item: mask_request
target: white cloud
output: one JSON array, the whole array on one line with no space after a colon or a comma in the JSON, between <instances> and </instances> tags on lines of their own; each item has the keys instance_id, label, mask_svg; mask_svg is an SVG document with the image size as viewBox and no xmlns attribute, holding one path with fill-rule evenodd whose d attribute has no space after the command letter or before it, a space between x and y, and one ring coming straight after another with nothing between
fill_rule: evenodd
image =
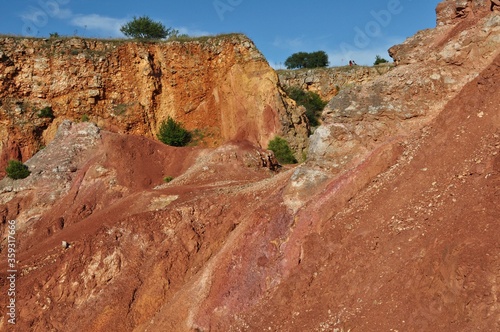
<instances>
[{"instance_id":1,"label":"white cloud","mask_svg":"<svg viewBox=\"0 0 500 332\"><path fill-rule=\"evenodd\" d=\"M71 10L67 9L62 9L58 6L47 6L42 9L41 7L37 7L29 6L27 10L20 15L20 17L24 23L23 31L29 35L31 35L37 30L45 26L49 23L51 19L60 19L65 20L72 16Z\"/></svg>"},{"instance_id":2,"label":"white cloud","mask_svg":"<svg viewBox=\"0 0 500 332\"><path fill-rule=\"evenodd\" d=\"M119 19L110 17L102 16L98 14L90 14L86 15L73 13L70 9L62 8L56 1L48 1L46 2L39 2L39 7L29 6L27 10L20 15L21 19L30 27L42 28L49 24L51 19L57 19L65 21L71 25L82 28L86 30L92 30L97 31L104 35L111 36L124 36L120 31L120 27L128 21L125 19Z\"/></svg>"},{"instance_id":3,"label":"white cloud","mask_svg":"<svg viewBox=\"0 0 500 332\"><path fill-rule=\"evenodd\" d=\"M72 13L70 9L62 9L57 5L52 6L48 6L45 8L29 6L27 11L21 14L21 18L25 21L34 22L40 22L47 21L51 18L62 19L67 19L71 17Z\"/></svg>"},{"instance_id":4,"label":"white cloud","mask_svg":"<svg viewBox=\"0 0 500 332\"><path fill-rule=\"evenodd\" d=\"M52 19L64 20L69 25L80 28L80 33L86 34L84 32L92 31L95 35L107 37L124 37L120 30L123 25L130 21L130 18L118 18L100 15L95 13L85 14L73 13L71 9L63 8L57 1L39 1L37 6L28 6L26 10L19 15L25 24L28 35L33 31L44 27L48 25ZM194 37L212 35L208 32L194 28L190 28L183 26L178 27L172 27L181 34L186 34Z\"/></svg>"},{"instance_id":5,"label":"white cloud","mask_svg":"<svg viewBox=\"0 0 500 332\"><path fill-rule=\"evenodd\" d=\"M88 15L76 15L71 19L70 23L75 26L82 28L86 30L94 30L106 35L115 36L124 36L120 31L121 26L127 23L127 19L121 19L103 16L96 14L90 14Z\"/></svg>"}]
</instances>

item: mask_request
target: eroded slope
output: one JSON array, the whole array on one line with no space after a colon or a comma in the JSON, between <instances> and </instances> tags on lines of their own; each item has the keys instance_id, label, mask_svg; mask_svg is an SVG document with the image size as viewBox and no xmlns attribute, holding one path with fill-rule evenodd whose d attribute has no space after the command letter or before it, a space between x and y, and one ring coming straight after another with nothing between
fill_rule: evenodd
<instances>
[{"instance_id":1,"label":"eroded slope","mask_svg":"<svg viewBox=\"0 0 500 332\"><path fill-rule=\"evenodd\" d=\"M1 180L2 220L17 219L19 227L19 326L20 330L165 331L378 331L385 330L494 331L499 329L500 209L500 127L498 83L500 79L500 19L486 7L487 1L476 1L476 15L450 19L449 24L420 33L392 51L399 64L393 71L364 85L340 92L324 110L324 124L315 131L309 150L309 161L301 166L276 172L273 157L248 142L234 141L215 149L169 148L148 139L107 132L89 124L64 123L54 142L27 163L36 172L24 181ZM162 181L163 176L176 177L166 185ZM61 248L62 240L70 243L70 248ZM2 278L1 292L7 287Z\"/></svg>"}]
</instances>

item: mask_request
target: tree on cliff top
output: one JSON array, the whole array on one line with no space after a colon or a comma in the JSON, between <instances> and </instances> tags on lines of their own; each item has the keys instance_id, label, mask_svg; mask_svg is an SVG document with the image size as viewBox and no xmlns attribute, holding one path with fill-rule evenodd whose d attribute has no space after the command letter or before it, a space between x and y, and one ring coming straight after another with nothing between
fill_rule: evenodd
<instances>
[{"instance_id":1,"label":"tree on cliff top","mask_svg":"<svg viewBox=\"0 0 500 332\"><path fill-rule=\"evenodd\" d=\"M329 65L328 55L323 51L311 52L313 53L301 52L295 53L288 57L284 63L287 69L314 68L325 67Z\"/></svg>"},{"instance_id":2,"label":"tree on cliff top","mask_svg":"<svg viewBox=\"0 0 500 332\"><path fill-rule=\"evenodd\" d=\"M120 28L121 32L128 37L136 38L141 39L163 39L169 37L170 35L175 34L176 30L170 28L166 28L161 22L155 22L147 16L142 16L138 18L134 16L132 21L128 22Z\"/></svg>"}]
</instances>

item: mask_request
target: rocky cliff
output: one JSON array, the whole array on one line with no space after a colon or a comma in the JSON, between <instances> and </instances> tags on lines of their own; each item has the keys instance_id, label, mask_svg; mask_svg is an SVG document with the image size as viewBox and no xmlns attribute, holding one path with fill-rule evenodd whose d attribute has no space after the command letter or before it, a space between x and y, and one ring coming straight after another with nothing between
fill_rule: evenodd
<instances>
[{"instance_id":1,"label":"rocky cliff","mask_svg":"<svg viewBox=\"0 0 500 332\"><path fill-rule=\"evenodd\" d=\"M498 237L500 230L500 127L498 83L500 79L500 17L489 9L489 1L476 1L473 14L458 16L455 1L438 6L438 16L451 22L422 32L390 50L399 66L372 81L341 90L323 112L323 124L317 128L310 143L308 161L298 166L278 168L271 155L248 141L233 140L214 149L200 147L172 148L145 137L103 130L91 123L62 122L52 142L26 162L33 174L17 182L6 178L0 181L1 256L7 255L9 225L15 224L16 262L16 330L25 331L373 331L500 331L500 247ZM7 295L12 282L1 277L0 292ZM9 330L8 316L0 318L0 329ZM7 259L0 260L0 271L8 270ZM5 309L9 297L1 296L0 305ZM455 6L450 15L440 9ZM174 178L165 184L165 176Z\"/></svg>"},{"instance_id":2,"label":"rocky cliff","mask_svg":"<svg viewBox=\"0 0 500 332\"><path fill-rule=\"evenodd\" d=\"M297 87L307 91L311 91L317 93L323 100L328 101L332 99L342 89L355 85L360 85L388 72L393 68L392 64L371 67L358 66L348 67L322 68L313 69L291 70L277 70L280 81L284 87Z\"/></svg>"},{"instance_id":3,"label":"rocky cliff","mask_svg":"<svg viewBox=\"0 0 500 332\"><path fill-rule=\"evenodd\" d=\"M328 169L345 169L345 165L352 163L356 164L377 147L381 146L391 138L422 127L437 116L446 104L461 93L463 87L478 76L499 55L500 45L499 33L500 17L489 10L489 1L479 1L474 7L474 12L465 17L457 17L455 1L446 1L437 7L438 25L435 29L422 31L407 40L402 44L392 47L389 52L398 66L386 74L367 83L343 90L327 105L323 114L323 126L317 130L311 138L310 159L325 164ZM450 6L455 9L450 12ZM449 24L442 22L455 22Z\"/></svg>"},{"instance_id":4,"label":"rocky cliff","mask_svg":"<svg viewBox=\"0 0 500 332\"><path fill-rule=\"evenodd\" d=\"M59 124L66 119L79 121L84 118L96 123L100 127L115 132L154 137L161 122L170 116L184 123L189 130L197 129L206 146L217 146L229 140L247 140L259 146L266 147L269 140L278 134L287 138L299 154L306 147L308 132L306 119L279 87L277 76L251 40L241 35L226 35L183 42L152 43L88 40L79 38L59 39L27 39L7 37L0 38L0 164L2 171L8 158L27 159L52 139ZM37 115L41 109L50 106L56 119L41 118Z\"/></svg>"}]
</instances>

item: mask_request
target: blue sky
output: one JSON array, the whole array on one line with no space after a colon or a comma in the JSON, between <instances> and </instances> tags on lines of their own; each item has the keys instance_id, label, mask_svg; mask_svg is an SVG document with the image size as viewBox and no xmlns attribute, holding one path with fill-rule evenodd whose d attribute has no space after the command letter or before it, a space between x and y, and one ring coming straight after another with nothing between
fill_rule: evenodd
<instances>
[{"instance_id":1,"label":"blue sky","mask_svg":"<svg viewBox=\"0 0 500 332\"><path fill-rule=\"evenodd\" d=\"M365 0L351 1L319 0L315 1L231 0L138 1L132 0L0 0L2 10L0 14L0 34L26 35L44 37L57 31L60 35L105 38L123 37L118 28L135 16L145 15L168 26L194 36L236 32L244 33L252 39L274 68L280 68L288 56L299 51L310 52L322 50L328 53L331 66L346 65L351 58L359 64L371 65L377 54L388 59L387 50L390 46L400 43L420 30L435 27L435 8L440 0Z\"/></svg>"}]
</instances>

